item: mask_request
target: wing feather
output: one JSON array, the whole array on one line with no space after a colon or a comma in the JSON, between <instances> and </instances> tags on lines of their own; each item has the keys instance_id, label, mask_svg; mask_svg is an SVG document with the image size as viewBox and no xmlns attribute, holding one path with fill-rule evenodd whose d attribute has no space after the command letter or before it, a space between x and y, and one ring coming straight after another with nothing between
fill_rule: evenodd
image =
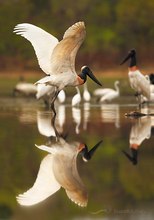
<instances>
[{"instance_id":1,"label":"wing feather","mask_svg":"<svg viewBox=\"0 0 154 220\"><path fill-rule=\"evenodd\" d=\"M40 167L36 180L34 184L29 190L22 194L20 194L17 196L17 200L20 205L26 206L30 206L38 203L44 200L53 194L60 189L60 185L56 180L54 175L52 171L53 160L53 156L52 154L48 154L42 161Z\"/></svg>"},{"instance_id":2,"label":"wing feather","mask_svg":"<svg viewBox=\"0 0 154 220\"><path fill-rule=\"evenodd\" d=\"M52 55L51 59L52 61L52 72L55 73L72 72L76 73L75 72L75 60L77 52L85 38L86 33L85 28L84 22L77 22L69 28L68 28L64 34L63 38L57 45L54 49Z\"/></svg>"},{"instance_id":3,"label":"wing feather","mask_svg":"<svg viewBox=\"0 0 154 220\"><path fill-rule=\"evenodd\" d=\"M34 48L38 61L40 67L46 74L50 74L51 72L51 55L53 50L58 43L58 39L56 38L52 35L40 28L34 25L26 23L22 23L15 26L14 31L17 35L20 35L30 41L32 45Z\"/></svg>"}]
</instances>

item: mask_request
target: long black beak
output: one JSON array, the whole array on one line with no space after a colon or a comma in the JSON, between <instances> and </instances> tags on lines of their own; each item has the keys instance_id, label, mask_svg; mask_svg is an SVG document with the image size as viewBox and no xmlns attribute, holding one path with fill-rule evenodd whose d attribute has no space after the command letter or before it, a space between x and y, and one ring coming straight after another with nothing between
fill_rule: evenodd
<instances>
[{"instance_id":1,"label":"long black beak","mask_svg":"<svg viewBox=\"0 0 154 220\"><path fill-rule=\"evenodd\" d=\"M127 152L123 151L122 151L127 158L134 164L132 165L136 165L137 163L137 154L138 154L137 150L133 149L132 150L132 156L130 156Z\"/></svg>"},{"instance_id":2,"label":"long black beak","mask_svg":"<svg viewBox=\"0 0 154 220\"><path fill-rule=\"evenodd\" d=\"M100 141L95 145L94 146L89 152L90 156L92 157L92 156L96 150L100 145L103 141L102 140Z\"/></svg>"},{"instance_id":3,"label":"long black beak","mask_svg":"<svg viewBox=\"0 0 154 220\"><path fill-rule=\"evenodd\" d=\"M102 86L102 85L97 79L89 68L90 67L85 66L87 67L84 67L87 75L96 83L101 86Z\"/></svg>"},{"instance_id":4,"label":"long black beak","mask_svg":"<svg viewBox=\"0 0 154 220\"><path fill-rule=\"evenodd\" d=\"M90 160L98 147L99 147L102 142L102 140L100 141L95 145L94 146L88 153L88 148L86 144L85 147L82 151L82 156L84 161L86 162Z\"/></svg>"},{"instance_id":5,"label":"long black beak","mask_svg":"<svg viewBox=\"0 0 154 220\"><path fill-rule=\"evenodd\" d=\"M120 64L120 65L124 64L127 60L131 58L131 53L129 53Z\"/></svg>"}]
</instances>

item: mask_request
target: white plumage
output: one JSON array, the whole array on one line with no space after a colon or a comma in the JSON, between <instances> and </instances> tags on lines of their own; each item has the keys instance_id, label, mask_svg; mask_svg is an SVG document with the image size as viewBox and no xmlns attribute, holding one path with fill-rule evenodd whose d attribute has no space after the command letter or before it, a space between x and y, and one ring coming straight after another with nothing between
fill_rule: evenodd
<instances>
[{"instance_id":1,"label":"white plumage","mask_svg":"<svg viewBox=\"0 0 154 220\"><path fill-rule=\"evenodd\" d=\"M79 105L79 104L81 101L81 95L80 91L78 87L75 87L77 92L73 97L72 100L72 106L74 106Z\"/></svg>"},{"instance_id":2,"label":"white plumage","mask_svg":"<svg viewBox=\"0 0 154 220\"><path fill-rule=\"evenodd\" d=\"M36 98L39 99L43 99L46 104L49 105L51 100L54 96L56 89L54 86L42 84L37 84L37 89ZM57 97L59 102L62 103L64 103L66 98L66 96L64 90L61 90L58 95Z\"/></svg>"},{"instance_id":3,"label":"white plumage","mask_svg":"<svg viewBox=\"0 0 154 220\"><path fill-rule=\"evenodd\" d=\"M95 90L94 89L93 95L96 96L100 96L100 97L113 90L110 88L99 88Z\"/></svg>"},{"instance_id":4,"label":"white plumage","mask_svg":"<svg viewBox=\"0 0 154 220\"><path fill-rule=\"evenodd\" d=\"M107 88L103 90L105 90L103 95L101 96L100 101L100 102L111 101L116 98L119 97L120 93L119 87L118 84L119 86L119 81L115 81L114 86L115 86L115 90L113 89L111 89Z\"/></svg>"},{"instance_id":5,"label":"white plumage","mask_svg":"<svg viewBox=\"0 0 154 220\"><path fill-rule=\"evenodd\" d=\"M42 84L38 84L37 87L37 91L36 98L39 99L45 99L46 100L47 99L48 100L51 95L55 92L55 87L48 85Z\"/></svg>"},{"instance_id":6,"label":"white plumage","mask_svg":"<svg viewBox=\"0 0 154 220\"><path fill-rule=\"evenodd\" d=\"M59 42L57 38L40 28L34 25L27 23L21 23L23 24L19 24L14 28L14 32L18 35L20 35L30 41L31 43L34 48L38 61L40 68L47 74L51 74L51 55L53 51L53 50L58 43Z\"/></svg>"},{"instance_id":7,"label":"white plumage","mask_svg":"<svg viewBox=\"0 0 154 220\"><path fill-rule=\"evenodd\" d=\"M63 90L61 90L58 95L58 99L60 103L64 103L66 99L65 91Z\"/></svg>"},{"instance_id":8,"label":"white plumage","mask_svg":"<svg viewBox=\"0 0 154 220\"><path fill-rule=\"evenodd\" d=\"M91 96L89 92L87 87L87 83L84 84L83 97L84 101L89 102L91 98Z\"/></svg>"},{"instance_id":9,"label":"white plumage","mask_svg":"<svg viewBox=\"0 0 154 220\"><path fill-rule=\"evenodd\" d=\"M136 71L129 70L128 74L129 76L130 85L138 94L142 94L144 96L148 99L150 99L150 84L149 82L146 78L139 70L134 70Z\"/></svg>"},{"instance_id":10,"label":"white plumage","mask_svg":"<svg viewBox=\"0 0 154 220\"><path fill-rule=\"evenodd\" d=\"M36 95L37 91L36 85L35 85L31 83L24 82L21 82L17 83L17 84L14 89L14 94L18 93L21 94L28 96L31 95Z\"/></svg>"}]
</instances>

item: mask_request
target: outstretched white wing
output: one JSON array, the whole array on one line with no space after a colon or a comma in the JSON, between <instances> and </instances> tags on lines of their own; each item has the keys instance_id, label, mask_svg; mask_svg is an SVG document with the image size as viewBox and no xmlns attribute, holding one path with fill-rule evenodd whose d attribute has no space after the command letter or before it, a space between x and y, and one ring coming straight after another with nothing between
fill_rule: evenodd
<instances>
[{"instance_id":1,"label":"outstretched white wing","mask_svg":"<svg viewBox=\"0 0 154 220\"><path fill-rule=\"evenodd\" d=\"M30 41L32 45L34 48L40 67L46 74L50 74L51 72L51 55L53 50L58 43L58 39L56 38L52 35L40 28L34 25L26 23L22 23L15 26L14 31L17 35L20 35Z\"/></svg>"},{"instance_id":2,"label":"outstretched white wing","mask_svg":"<svg viewBox=\"0 0 154 220\"><path fill-rule=\"evenodd\" d=\"M61 186L60 185L56 180L52 170L53 162L53 156L52 154L48 154L42 161L40 167L36 180L34 184L29 190L22 194L20 194L17 196L17 200L20 205L26 206L30 206L38 203L44 200L53 194L60 189Z\"/></svg>"}]
</instances>

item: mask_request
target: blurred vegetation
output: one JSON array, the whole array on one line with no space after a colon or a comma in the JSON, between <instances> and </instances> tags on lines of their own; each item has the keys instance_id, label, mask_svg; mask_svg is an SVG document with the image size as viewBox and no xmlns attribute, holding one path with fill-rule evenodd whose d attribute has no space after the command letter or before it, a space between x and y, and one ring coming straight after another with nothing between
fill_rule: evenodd
<instances>
[{"instance_id":1,"label":"blurred vegetation","mask_svg":"<svg viewBox=\"0 0 154 220\"><path fill-rule=\"evenodd\" d=\"M20 76L24 76L24 78L26 82L34 83L42 76L39 74L33 74L35 73L30 74L26 74L21 71L16 74L0 74L0 97L12 96L13 94L13 90L18 82L19 82ZM108 75L106 73L105 75L101 74L99 77L99 78L102 83L104 88L106 87L115 89L114 88L114 82L117 80L121 81L120 82L120 92L121 98L124 96L128 96L132 95L133 96L134 92L131 88L129 84L129 82L126 76L116 76L108 77ZM88 89L92 96L94 90L98 88L97 84L93 83L93 81L89 79L87 81ZM69 97L72 97L75 93L75 89L71 87L64 88L68 98ZM81 92L83 92L83 86L81 86L80 89Z\"/></svg>"},{"instance_id":2,"label":"blurred vegetation","mask_svg":"<svg viewBox=\"0 0 154 220\"><path fill-rule=\"evenodd\" d=\"M79 54L78 53L77 63L95 65L95 67L100 68L119 64L123 56L133 47L137 49L139 59L144 61L144 64L152 62L154 58L154 0L142 0L138 1L128 0L77 0L79 1L67 0L60 1L54 0L0 0L0 34L1 38L0 43L0 69L17 68L38 68L37 63L33 49L30 44L20 37L12 33L15 25L19 23L28 22L37 25L56 36L59 40L62 39L64 31L71 25L77 21L82 20L85 22L87 31L87 36Z\"/></svg>"}]
</instances>

